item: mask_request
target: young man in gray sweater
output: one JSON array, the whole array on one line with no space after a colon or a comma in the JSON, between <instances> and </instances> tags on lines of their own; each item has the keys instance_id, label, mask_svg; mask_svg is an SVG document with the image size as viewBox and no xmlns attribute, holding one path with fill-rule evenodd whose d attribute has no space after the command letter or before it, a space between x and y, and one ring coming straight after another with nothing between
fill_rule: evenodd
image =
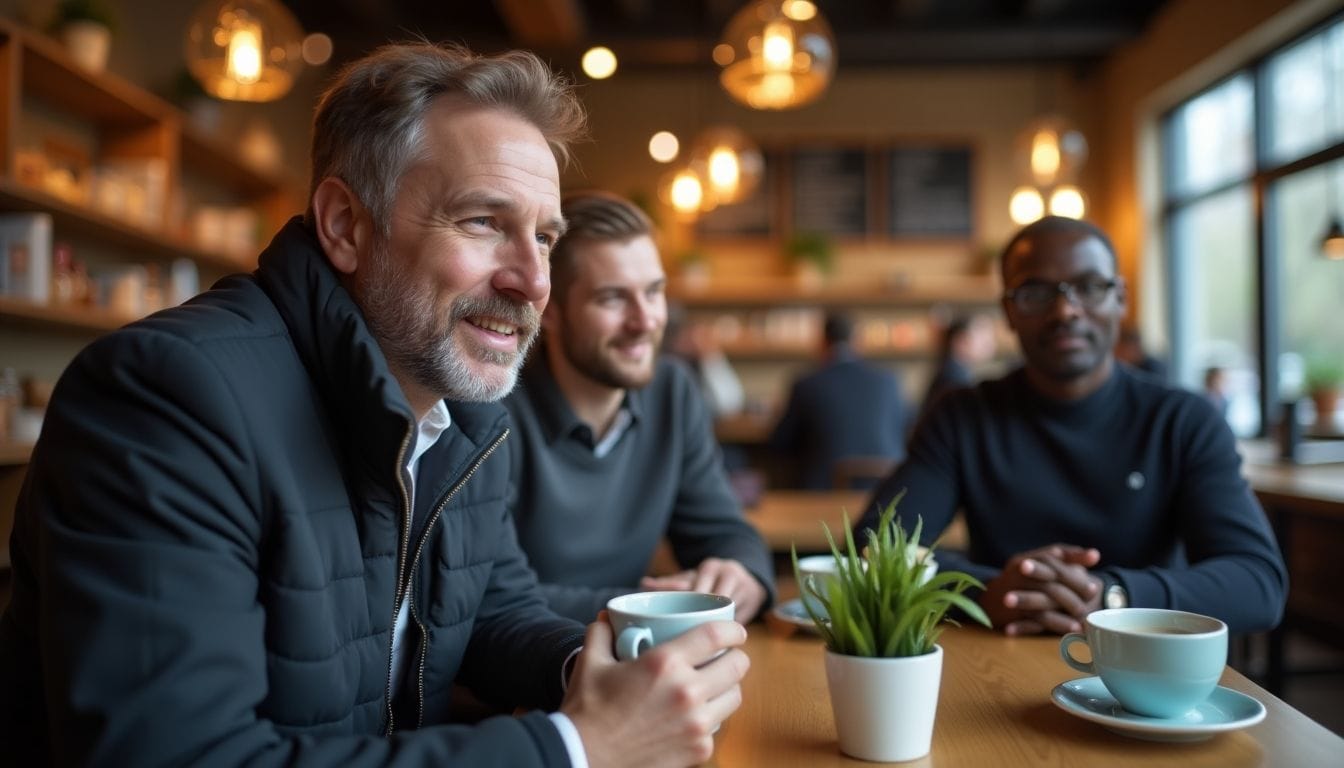
<instances>
[{"instance_id":1,"label":"young man in gray sweater","mask_svg":"<svg viewBox=\"0 0 1344 768\"><path fill-rule=\"evenodd\" d=\"M527 362L517 388L505 401L517 433L507 446L514 455L514 517L520 540L554 611L589 622L611 597L643 589L684 589L722 594L735 599L737 619L748 621L773 600L771 559L758 532L745 520L726 480L707 409L684 365L657 355L667 319L664 274L648 217L630 202L606 193L589 192L570 196L561 204L569 231L551 253L552 299L542 318L543 340ZM656 548L665 536L684 571L658 579L644 576Z\"/></svg>"}]
</instances>

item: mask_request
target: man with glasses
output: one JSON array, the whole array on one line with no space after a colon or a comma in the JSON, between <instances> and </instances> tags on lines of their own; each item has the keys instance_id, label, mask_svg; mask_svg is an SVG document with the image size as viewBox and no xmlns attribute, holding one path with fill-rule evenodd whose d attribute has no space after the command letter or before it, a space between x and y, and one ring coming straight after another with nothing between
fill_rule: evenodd
<instances>
[{"instance_id":1,"label":"man with glasses","mask_svg":"<svg viewBox=\"0 0 1344 768\"><path fill-rule=\"evenodd\" d=\"M1281 616L1287 589L1286 569L1263 511L1242 478L1234 438L1220 415L1198 394L1175 389L1117 365L1112 350L1128 297L1109 238L1091 223L1051 216L1024 228L1010 240L1002 255L1003 310L1019 341L1025 364L1005 377L944 396L917 428L906 461L878 489L858 529L872 527L880 510L905 489L898 513L908 529L922 516L925 545L941 534L959 508L965 515L970 540L966 553L940 552L941 567L969 571L987 584L977 598L996 626L1009 635L1080 631L1085 614L1098 608L1136 606L1187 610L1219 617L1236 633L1273 628Z\"/></svg>"}]
</instances>

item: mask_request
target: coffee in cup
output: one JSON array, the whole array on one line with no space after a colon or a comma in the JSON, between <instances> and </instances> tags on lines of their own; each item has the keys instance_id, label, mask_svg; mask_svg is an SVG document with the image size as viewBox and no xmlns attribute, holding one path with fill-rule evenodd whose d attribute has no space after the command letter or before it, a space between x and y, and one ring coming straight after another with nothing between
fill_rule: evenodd
<instances>
[{"instance_id":1,"label":"coffee in cup","mask_svg":"<svg viewBox=\"0 0 1344 768\"><path fill-rule=\"evenodd\" d=\"M680 635L698 625L712 621L726 621L734 619L735 607L733 600L725 596L705 593L674 591L657 591L624 595L608 600L607 607L610 622L616 635L615 651L618 659L628 661L637 658L640 653Z\"/></svg>"},{"instance_id":2,"label":"coffee in cup","mask_svg":"<svg viewBox=\"0 0 1344 768\"><path fill-rule=\"evenodd\" d=\"M1082 672L1096 675L1124 709L1135 714L1159 718L1179 718L1209 697L1216 686L1226 664L1227 652L1227 626L1218 619L1190 612L1150 608L1119 608L1095 611L1087 616L1085 633L1070 633L1060 640L1060 653L1066 664ZM1092 662L1080 662L1068 650L1076 643L1086 644L1091 652Z\"/></svg>"}]
</instances>

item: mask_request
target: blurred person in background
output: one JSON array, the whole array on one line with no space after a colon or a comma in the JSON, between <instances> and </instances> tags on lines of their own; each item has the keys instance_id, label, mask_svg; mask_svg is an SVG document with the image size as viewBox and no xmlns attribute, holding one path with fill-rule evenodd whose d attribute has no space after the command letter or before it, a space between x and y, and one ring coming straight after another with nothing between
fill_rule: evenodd
<instances>
[{"instance_id":1,"label":"blurred person in background","mask_svg":"<svg viewBox=\"0 0 1344 768\"><path fill-rule=\"evenodd\" d=\"M983 315L973 314L956 316L948 324L942 335L938 359L934 375L930 381L921 405L920 415L922 419L932 404L947 390L972 386L975 382L975 371L977 366L993 358L997 350L993 320Z\"/></svg>"},{"instance_id":2,"label":"blurred person in background","mask_svg":"<svg viewBox=\"0 0 1344 768\"><path fill-rule=\"evenodd\" d=\"M832 311L824 319L820 367L794 381L784 409L767 443L774 454L796 464L800 487L807 489L827 489L833 486L837 461L848 458L879 458L897 462L904 457L909 411L897 373L862 359L853 345L854 322L848 315Z\"/></svg>"}]
</instances>

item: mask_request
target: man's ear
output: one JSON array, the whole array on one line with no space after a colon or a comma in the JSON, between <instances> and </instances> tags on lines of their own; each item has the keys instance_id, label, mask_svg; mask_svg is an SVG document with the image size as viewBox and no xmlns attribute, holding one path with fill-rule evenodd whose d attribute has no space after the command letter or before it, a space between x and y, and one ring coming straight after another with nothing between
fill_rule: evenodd
<instances>
[{"instance_id":1,"label":"man's ear","mask_svg":"<svg viewBox=\"0 0 1344 768\"><path fill-rule=\"evenodd\" d=\"M327 177L320 182L313 196L314 226L318 240L334 268L345 275L353 274L359 265L359 255L366 252L371 240L372 230L370 221L363 206L350 188L341 180L335 177Z\"/></svg>"}]
</instances>

